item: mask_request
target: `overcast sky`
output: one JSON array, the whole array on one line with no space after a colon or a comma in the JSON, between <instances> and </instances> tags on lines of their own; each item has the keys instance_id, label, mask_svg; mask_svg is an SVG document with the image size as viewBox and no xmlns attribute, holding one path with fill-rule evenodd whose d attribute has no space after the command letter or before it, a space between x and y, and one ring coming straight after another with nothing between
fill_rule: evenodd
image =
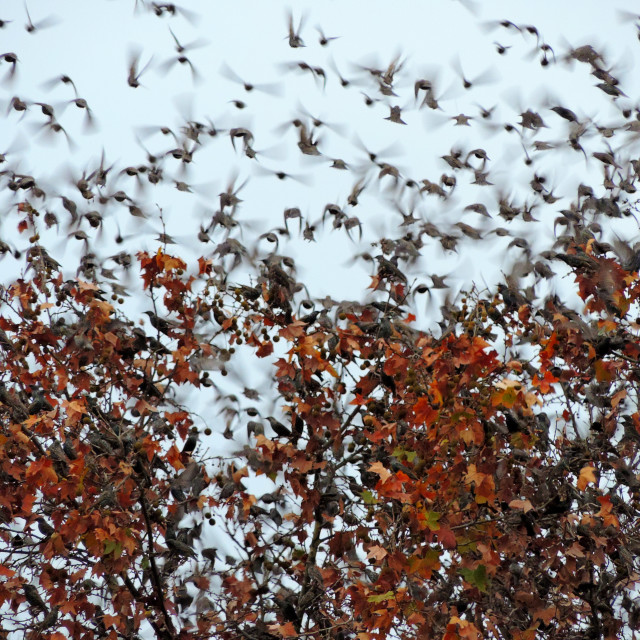
<instances>
[{"instance_id":1,"label":"overcast sky","mask_svg":"<svg viewBox=\"0 0 640 640\"><path fill-rule=\"evenodd\" d=\"M113 203L97 253L110 256L108 244L118 226L135 248L156 248L153 239L160 229L157 206L163 210L167 231L181 241L183 255L207 252L194 237L200 223L206 224L217 207L217 195L235 174L244 185L237 219L245 221L244 241L282 225L282 210L297 205L311 224L320 220L327 202L344 206L353 185L362 178L366 187L359 206L348 211L363 223L365 243L353 243L344 231L316 230L316 244L283 237L277 251L297 257L300 279L312 284L314 295L359 298L372 270L367 263L348 264L349 255L371 249L370 242L384 235L397 237L400 217L393 203L444 227L462 221L485 230L504 224L462 210L469 203L482 202L494 209L499 196L525 193L534 171L543 172L557 194L571 197L590 170L600 172L599 164L569 149L535 156L533 167L524 166L521 136L503 132L504 122L518 123L527 107L541 113L547 128L535 138L561 142L569 124L547 109L557 103L569 107L582 118L613 122L620 115L610 98L597 89L587 65L560 62L570 48L589 43L604 53L607 67L617 73L630 97L637 82L631 72L640 48L632 21L613 10L613 3L493 2L383 2L295 3L291 9L296 30L301 18L304 49L288 46L287 4L254 2L182 4L188 10L173 18L157 16L140 2L118 0L83 3L70 2L28 2L36 32L25 32L26 12L19 2L3 6L2 48L19 56L15 77L5 76L1 86L6 117L0 123L0 138L7 149L15 138L15 153L8 155L12 170L42 179L48 193L78 197L71 180L97 167L103 148L113 176L124 167L144 163L146 154L136 139L156 154L176 146L171 137L151 132L150 127L168 126L177 132L185 120L211 121L221 130L246 126L255 136L256 161L233 149L225 132L196 154L187 174L182 163L169 157L164 160L165 185L141 191L135 179L123 175L112 188L124 190L149 216L143 225ZM358 136L372 152L396 145L382 160L397 166L405 178L438 180L449 168L440 157L455 149L486 148L494 187L468 187L461 182L447 202L394 188L393 178L375 179L379 171L355 143ZM421 270L450 275L458 288L475 280L495 281L517 256L505 248L509 241L492 236L484 243L460 242L458 252L444 251L435 239ZM321 157L303 156L297 148L298 133L291 121L302 116L301 105L314 115L340 127L319 129ZM48 119L32 104L26 113L10 109L11 97L52 104L72 143L42 127ZM365 67L385 69L397 55L403 64L394 81L395 96L382 96ZM431 79L442 110L418 109L413 93L417 78ZM87 130L83 111L67 102L76 96L69 84L43 86L43 82L68 74L93 111L94 125ZM524 228L533 243L548 243L559 203L543 214L541 224ZM255 90L250 94L220 72L223 64L253 84L268 83L270 93ZM184 46L196 40L199 48L186 50L195 72L177 62L170 28ZM137 52L140 67L151 61L136 90L127 85L128 67ZM541 43L548 43L559 63L540 67ZM496 24L505 18L520 26L535 25L541 37ZM457 59L469 80L487 77L466 92L455 69ZM265 170L274 169L304 177L304 182L279 180ZM2 220L1 235L11 237L17 220L15 213ZM405 126L386 120L391 105L400 105ZM299 61L325 69L326 79L298 68ZM472 115L471 127L453 126L452 115ZM179 193L170 177L192 184L194 193ZM325 47L319 46L317 26L328 36L340 36ZM330 169L333 158L343 158L350 171ZM329 61L353 84L344 90ZM490 120L481 120L479 106L495 109ZM66 229L69 215L55 202ZM534 133L525 130L523 140L530 148ZM230 100L241 99L247 107L239 111ZM72 260L79 252L75 245L65 250ZM362 91L377 101L367 108ZM603 145L590 134L590 144L599 149ZM259 246L266 253L271 248L264 239ZM66 249L58 240L57 256ZM496 46L510 47L500 56ZM85 211L95 205L80 202Z\"/></svg>"}]
</instances>

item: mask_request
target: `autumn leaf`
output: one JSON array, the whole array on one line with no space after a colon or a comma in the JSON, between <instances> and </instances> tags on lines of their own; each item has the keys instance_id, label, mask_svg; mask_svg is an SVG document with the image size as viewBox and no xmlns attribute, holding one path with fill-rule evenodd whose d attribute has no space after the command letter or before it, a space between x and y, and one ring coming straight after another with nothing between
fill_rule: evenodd
<instances>
[{"instance_id":1,"label":"autumn leaf","mask_svg":"<svg viewBox=\"0 0 640 640\"><path fill-rule=\"evenodd\" d=\"M374 545L369 547L367 555L368 558L374 558L379 561L384 559L387 555L387 551L379 545Z\"/></svg>"},{"instance_id":2,"label":"autumn leaf","mask_svg":"<svg viewBox=\"0 0 640 640\"><path fill-rule=\"evenodd\" d=\"M596 483L597 481L595 474L595 467L591 466L584 466L580 471L580 472L577 484L577 488L582 491L590 484Z\"/></svg>"},{"instance_id":3,"label":"autumn leaf","mask_svg":"<svg viewBox=\"0 0 640 640\"><path fill-rule=\"evenodd\" d=\"M272 341L264 341L256 351L256 356L260 358L264 358L272 354L274 349Z\"/></svg>"},{"instance_id":4,"label":"autumn leaf","mask_svg":"<svg viewBox=\"0 0 640 640\"><path fill-rule=\"evenodd\" d=\"M379 475L382 482L384 482L390 477L391 473L384 466L381 462L374 462L368 469L369 471L375 473Z\"/></svg>"},{"instance_id":5,"label":"autumn leaf","mask_svg":"<svg viewBox=\"0 0 640 640\"><path fill-rule=\"evenodd\" d=\"M371 491L367 490L363 492L362 492L361 496L363 500L364 504L371 505L377 504L379 502L378 501L375 497Z\"/></svg>"},{"instance_id":6,"label":"autumn leaf","mask_svg":"<svg viewBox=\"0 0 640 640\"><path fill-rule=\"evenodd\" d=\"M508 408L512 408L518 399L518 396L521 391L522 386L519 381L505 378L497 383L496 384L497 391L494 392L492 396L492 406L502 406Z\"/></svg>"},{"instance_id":7,"label":"autumn leaf","mask_svg":"<svg viewBox=\"0 0 640 640\"><path fill-rule=\"evenodd\" d=\"M367 601L373 603L379 603L385 601L394 599L395 595L393 591L388 591L382 594L368 596Z\"/></svg>"},{"instance_id":8,"label":"autumn leaf","mask_svg":"<svg viewBox=\"0 0 640 640\"><path fill-rule=\"evenodd\" d=\"M466 582L475 587L482 593L486 593L488 585L486 566L480 565L474 570L463 568L459 569L459 573L462 575Z\"/></svg>"},{"instance_id":9,"label":"autumn leaf","mask_svg":"<svg viewBox=\"0 0 640 640\"><path fill-rule=\"evenodd\" d=\"M530 511L534 509L534 508L530 501L526 499L524 500L515 499L509 502L509 507L516 509L520 509L524 511L524 513L528 513Z\"/></svg>"},{"instance_id":10,"label":"autumn leaf","mask_svg":"<svg viewBox=\"0 0 640 640\"><path fill-rule=\"evenodd\" d=\"M611 404L613 408L616 408L620 403L623 399L627 397L627 393L626 389L621 389L615 393L611 399Z\"/></svg>"},{"instance_id":11,"label":"autumn leaf","mask_svg":"<svg viewBox=\"0 0 640 640\"><path fill-rule=\"evenodd\" d=\"M456 548L457 544L457 540L455 534L450 528L441 525L437 533L437 537L438 541L442 544L443 548L451 550Z\"/></svg>"},{"instance_id":12,"label":"autumn leaf","mask_svg":"<svg viewBox=\"0 0 640 640\"><path fill-rule=\"evenodd\" d=\"M282 625L269 625L270 631L278 633L285 638L297 638L298 634L292 622L287 622Z\"/></svg>"},{"instance_id":13,"label":"autumn leaf","mask_svg":"<svg viewBox=\"0 0 640 640\"><path fill-rule=\"evenodd\" d=\"M426 511L424 514L424 522L427 527L432 531L437 531L440 529L440 525L438 521L442 514L432 511Z\"/></svg>"},{"instance_id":14,"label":"autumn leaf","mask_svg":"<svg viewBox=\"0 0 640 640\"><path fill-rule=\"evenodd\" d=\"M413 409L416 423L429 425L434 423L438 416L438 411L432 408L431 404L427 398L423 396L414 404Z\"/></svg>"},{"instance_id":15,"label":"autumn leaf","mask_svg":"<svg viewBox=\"0 0 640 640\"><path fill-rule=\"evenodd\" d=\"M593 366L596 374L596 379L600 382L610 382L614 377L614 368L612 363L606 362L602 360L596 360Z\"/></svg>"},{"instance_id":16,"label":"autumn leaf","mask_svg":"<svg viewBox=\"0 0 640 640\"><path fill-rule=\"evenodd\" d=\"M466 638L469 640L474 640L480 637L477 629L471 621L454 616L452 616L447 626L447 631L443 637L443 640L453 640L459 638Z\"/></svg>"},{"instance_id":17,"label":"autumn leaf","mask_svg":"<svg viewBox=\"0 0 640 640\"><path fill-rule=\"evenodd\" d=\"M539 620L543 621L548 626L554 618L558 616L558 609L554 606L550 606L542 609L538 609L532 612L532 617Z\"/></svg>"},{"instance_id":18,"label":"autumn leaf","mask_svg":"<svg viewBox=\"0 0 640 640\"><path fill-rule=\"evenodd\" d=\"M199 270L199 274L202 275L206 274L210 274L213 267L213 260L200 257L198 260Z\"/></svg>"}]
</instances>

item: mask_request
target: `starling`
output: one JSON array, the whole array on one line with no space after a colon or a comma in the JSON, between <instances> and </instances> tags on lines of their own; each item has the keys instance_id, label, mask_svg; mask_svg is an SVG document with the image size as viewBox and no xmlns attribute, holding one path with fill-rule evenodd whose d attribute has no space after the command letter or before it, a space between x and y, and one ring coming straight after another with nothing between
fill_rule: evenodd
<instances>
[{"instance_id":1,"label":"starling","mask_svg":"<svg viewBox=\"0 0 640 640\"><path fill-rule=\"evenodd\" d=\"M283 424L274 418L272 417L267 417L267 419L275 433L280 437L287 438L291 438L292 434L291 430L289 429Z\"/></svg>"}]
</instances>

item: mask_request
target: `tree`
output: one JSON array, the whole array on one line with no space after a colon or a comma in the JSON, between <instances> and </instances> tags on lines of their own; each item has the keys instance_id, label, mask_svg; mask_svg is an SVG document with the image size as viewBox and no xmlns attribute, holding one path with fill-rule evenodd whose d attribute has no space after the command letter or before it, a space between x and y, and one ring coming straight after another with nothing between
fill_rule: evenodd
<instances>
[{"instance_id":1,"label":"tree","mask_svg":"<svg viewBox=\"0 0 640 640\"><path fill-rule=\"evenodd\" d=\"M77 191L94 210L63 195L59 200L73 220L66 232L84 245L76 273L56 260L50 238L58 222L51 198L32 176L4 171L25 250L2 244L24 271L3 289L0 313L0 534L6 546L0 557L0 617L6 638L209 638L263 640L282 638L634 638L640 628L640 606L634 596L640 577L638 388L640 269L638 248L612 235L635 214L635 111L624 108L615 127L583 121L565 106L551 110L570 125L566 146L586 159L587 132L597 131L610 150L590 153L604 168L602 183L583 184L555 222L564 232L541 249L511 230L520 219L532 223L532 204L500 195L494 211L477 202L466 207L482 216L499 214L510 229L493 229L523 256L496 287L469 286L459 298L445 297L438 325L426 323L414 299L447 286L441 276L414 278L425 235L448 251L466 242L487 242L488 232L459 221L446 230L404 211L395 237L377 238L371 284L356 302L314 298L314 282L299 282L293 257L259 249L264 241L279 249L296 217L303 240L314 239L314 229L298 207L284 210L285 231L269 231L241 244L238 187L230 183L200 241L215 239L216 249L189 261L163 226L157 250L114 253L114 269L105 268L92 238L108 222L107 208L114 200L135 217L147 209L119 190L106 161L76 182ZM446 202L466 171L486 187L488 154L477 148L443 157L453 172L438 183L412 180L374 154L343 207L328 204L322 216L351 237L364 226L354 212L372 169L395 187ZM601 81L596 89L615 105L624 93L597 49L587 44L565 53ZM166 154L187 168L211 127L188 120ZM267 363L273 379L272 409L240 377L245 364ZM503 135L518 131L527 168L543 118L530 108ZM385 70L367 69L382 96L390 96L404 64L398 57ZM294 121L303 155L321 154L316 132L325 123ZM557 216L557 200L537 172L529 184L536 206ZM535 28L505 21L501 27L533 36L543 68L556 57ZM161 184L164 167L158 158L120 173ZM427 108L438 109L437 93L427 78L414 83ZM253 135L245 126L227 132L252 160ZM238 445L233 455L213 453L205 442L216 435ZM174 4L140 4L160 18L182 13ZM224 420L203 420L194 408L197 395ZM305 41L290 15L287 44L297 50ZM237 376L238 394L225 393L222 380ZM130 292L146 309L141 314L126 298ZM296 69L323 78L323 68ZM388 119L402 125L399 107ZM136 60L129 77L139 84Z\"/></svg>"}]
</instances>

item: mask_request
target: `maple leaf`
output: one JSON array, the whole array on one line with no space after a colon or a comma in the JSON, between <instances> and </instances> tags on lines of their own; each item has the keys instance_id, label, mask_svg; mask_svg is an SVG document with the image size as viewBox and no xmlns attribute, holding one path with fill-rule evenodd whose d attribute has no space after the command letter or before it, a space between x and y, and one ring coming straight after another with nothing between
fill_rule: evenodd
<instances>
[{"instance_id":1,"label":"maple leaf","mask_svg":"<svg viewBox=\"0 0 640 640\"><path fill-rule=\"evenodd\" d=\"M480 565L475 569L460 568L459 572L469 584L477 588L481 593L487 593L488 583L486 566Z\"/></svg>"},{"instance_id":2,"label":"maple leaf","mask_svg":"<svg viewBox=\"0 0 640 640\"><path fill-rule=\"evenodd\" d=\"M615 371L615 367L612 363L601 360L597 360L593 365L595 372L596 376L596 380L600 382L609 382L614 379Z\"/></svg>"},{"instance_id":3,"label":"maple leaf","mask_svg":"<svg viewBox=\"0 0 640 640\"><path fill-rule=\"evenodd\" d=\"M423 515L424 517L424 523L430 531L439 531L440 525L438 521L442 514L432 511L425 511Z\"/></svg>"},{"instance_id":4,"label":"maple leaf","mask_svg":"<svg viewBox=\"0 0 640 640\"><path fill-rule=\"evenodd\" d=\"M274 625L269 625L269 629L270 631L278 633L282 635L282 637L289 638L298 637L298 633L295 628L292 622L287 622L283 625L278 624Z\"/></svg>"},{"instance_id":5,"label":"maple leaf","mask_svg":"<svg viewBox=\"0 0 640 640\"><path fill-rule=\"evenodd\" d=\"M534 508L530 501L526 499L524 500L515 499L509 502L509 507L515 509L520 509L524 511L524 513L528 513L530 511L534 509Z\"/></svg>"},{"instance_id":6,"label":"maple leaf","mask_svg":"<svg viewBox=\"0 0 640 640\"><path fill-rule=\"evenodd\" d=\"M582 491L590 484L596 483L597 481L595 474L595 467L591 466L584 466L580 471L580 472L577 484L577 488Z\"/></svg>"},{"instance_id":7,"label":"maple leaf","mask_svg":"<svg viewBox=\"0 0 640 640\"><path fill-rule=\"evenodd\" d=\"M255 351L258 358L264 358L272 354L274 349L272 341L266 341L261 343L259 348Z\"/></svg>"},{"instance_id":8,"label":"maple leaf","mask_svg":"<svg viewBox=\"0 0 640 640\"><path fill-rule=\"evenodd\" d=\"M388 554L386 550L380 546L376 545L373 545L368 548L367 558L374 558L379 561L383 560Z\"/></svg>"},{"instance_id":9,"label":"maple leaf","mask_svg":"<svg viewBox=\"0 0 640 640\"><path fill-rule=\"evenodd\" d=\"M380 476L380 478L383 483L391 476L391 472L380 462L374 462L368 469L368 471L375 473Z\"/></svg>"},{"instance_id":10,"label":"maple leaf","mask_svg":"<svg viewBox=\"0 0 640 640\"><path fill-rule=\"evenodd\" d=\"M367 601L373 603L378 603L394 599L396 594L392 591L388 591L384 593L376 595L371 595L367 597Z\"/></svg>"},{"instance_id":11,"label":"maple leaf","mask_svg":"<svg viewBox=\"0 0 640 640\"><path fill-rule=\"evenodd\" d=\"M442 545L446 549L455 549L457 545L457 540L455 535L453 531L449 528L441 525L437 533L437 538Z\"/></svg>"},{"instance_id":12,"label":"maple leaf","mask_svg":"<svg viewBox=\"0 0 640 640\"><path fill-rule=\"evenodd\" d=\"M292 341L304 335L305 335L306 323L300 320L294 322L279 330L279 335L284 338L288 340Z\"/></svg>"},{"instance_id":13,"label":"maple leaf","mask_svg":"<svg viewBox=\"0 0 640 640\"><path fill-rule=\"evenodd\" d=\"M199 271L199 275L206 275L210 274L213 268L213 260L200 257L198 259Z\"/></svg>"}]
</instances>

